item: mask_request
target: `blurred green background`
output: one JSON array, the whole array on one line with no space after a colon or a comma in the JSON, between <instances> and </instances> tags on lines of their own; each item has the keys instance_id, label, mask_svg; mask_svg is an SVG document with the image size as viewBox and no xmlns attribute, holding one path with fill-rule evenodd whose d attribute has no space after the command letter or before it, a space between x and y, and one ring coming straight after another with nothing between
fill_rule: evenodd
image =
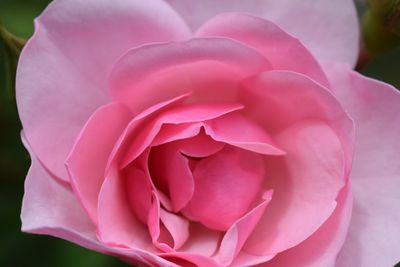
<instances>
[{"instance_id":1,"label":"blurred green background","mask_svg":"<svg viewBox=\"0 0 400 267\"><path fill-rule=\"evenodd\" d=\"M55 266L59 267L82 266L111 267L128 266L112 257L105 256L58 239L47 236L25 234L20 232L20 221L19 217L25 176L29 166L29 157L21 144L19 136L21 128L15 106L14 94L9 89L10 82L6 76L6 53L4 47L0 42L0 123L1 127L0 136L0 168L1 172L0 185L0 208L2 216L0 228L0 266ZM38 16L50 1L46 0L0 0L0 21L8 31L20 37L28 38L33 33L33 19ZM400 89L400 47L374 59L360 71L364 74L392 84ZM363 7L359 10L362 14Z\"/></svg>"}]
</instances>

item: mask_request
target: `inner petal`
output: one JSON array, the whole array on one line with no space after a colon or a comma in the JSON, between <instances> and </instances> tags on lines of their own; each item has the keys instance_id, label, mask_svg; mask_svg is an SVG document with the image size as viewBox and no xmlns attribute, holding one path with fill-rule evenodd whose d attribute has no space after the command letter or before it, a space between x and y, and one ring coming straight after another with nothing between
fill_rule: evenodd
<instances>
[{"instance_id":1,"label":"inner petal","mask_svg":"<svg viewBox=\"0 0 400 267\"><path fill-rule=\"evenodd\" d=\"M221 151L209 157L200 160L195 167L193 173L195 188L194 195L182 212L188 217L194 221L198 221L209 228L217 230L227 230L233 223L247 212L255 200L259 195L262 183L265 173L263 162L263 156L252 152L230 146L226 146Z\"/></svg>"}]
</instances>

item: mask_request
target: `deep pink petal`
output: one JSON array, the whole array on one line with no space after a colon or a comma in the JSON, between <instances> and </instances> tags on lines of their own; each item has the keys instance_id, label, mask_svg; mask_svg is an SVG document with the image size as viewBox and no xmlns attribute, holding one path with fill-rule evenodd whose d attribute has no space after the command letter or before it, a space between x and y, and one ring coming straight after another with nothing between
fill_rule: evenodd
<instances>
[{"instance_id":1,"label":"deep pink petal","mask_svg":"<svg viewBox=\"0 0 400 267\"><path fill-rule=\"evenodd\" d=\"M244 12L259 16L272 21L301 40L317 58L323 61L344 62L354 66L358 55L359 37L359 31L357 15L353 0L339 0L335 1L317 0L313 1L295 0L282 0L278 1L274 0L221 0L217 1L211 0L205 0L201 1L195 0L165 0L180 13L190 27L194 30L198 29L203 23L219 13L230 12Z\"/></svg>"},{"instance_id":2,"label":"deep pink petal","mask_svg":"<svg viewBox=\"0 0 400 267\"><path fill-rule=\"evenodd\" d=\"M211 136L214 140L254 152L269 155L283 155L286 153L277 147L272 139L268 134L265 129L253 122L249 119L242 115L237 113L231 113L205 122L204 127L207 134Z\"/></svg>"},{"instance_id":3,"label":"deep pink petal","mask_svg":"<svg viewBox=\"0 0 400 267\"><path fill-rule=\"evenodd\" d=\"M368 267L377 266L392 266L400 261L398 250L400 246L400 196L399 192L400 184L400 165L398 160L400 156L400 94L396 89L389 85L362 76L352 71L345 66L340 65L327 67L330 79L337 96L351 115L355 122L357 132L354 161L351 174L354 202L353 213L348 236L338 259L337 266L364 266Z\"/></svg>"},{"instance_id":4,"label":"deep pink petal","mask_svg":"<svg viewBox=\"0 0 400 267\"><path fill-rule=\"evenodd\" d=\"M271 157L266 160L266 170L267 174L265 188L274 189L274 196L259 223L247 242L244 248L246 252L256 255L272 255L297 245L305 240L313 233L330 217L336 206L336 197L345 183L344 157L342 148L337 136L328 125L316 120L310 120L294 124L287 128L275 137L276 143L287 152L286 157Z\"/></svg>"},{"instance_id":5,"label":"deep pink petal","mask_svg":"<svg viewBox=\"0 0 400 267\"><path fill-rule=\"evenodd\" d=\"M151 143L159 132L163 124L178 124L202 122L206 120L210 120L229 113L243 108L242 104L232 103L211 103L209 104L201 104L183 105L169 110L161 114L152 121L143 126L141 125L137 125L137 129L128 127L128 131L136 131L137 134L134 137L131 143L129 144L126 152L120 163L121 168L126 166L141 154Z\"/></svg>"},{"instance_id":6,"label":"deep pink petal","mask_svg":"<svg viewBox=\"0 0 400 267\"><path fill-rule=\"evenodd\" d=\"M234 223L228 230L222 240L218 256L219 261L222 265L227 266L231 264L232 262L240 252L243 246L259 221L264 212L267 205L272 199L272 190L264 193L262 202ZM246 264L244 261L242 264Z\"/></svg>"},{"instance_id":7,"label":"deep pink petal","mask_svg":"<svg viewBox=\"0 0 400 267\"><path fill-rule=\"evenodd\" d=\"M129 110L119 103L113 103L102 107L95 112L89 119L77 139L66 161L66 164L74 190L83 205L94 222L97 223L97 201L101 186L105 177L106 164L113 148L116 142L131 118Z\"/></svg>"},{"instance_id":8,"label":"deep pink petal","mask_svg":"<svg viewBox=\"0 0 400 267\"><path fill-rule=\"evenodd\" d=\"M213 18L200 27L196 34L198 36L222 36L235 39L259 50L268 60L274 69L285 70L289 70L304 74L321 84L328 87L328 81L317 61L299 40L282 30L277 25L270 21L244 13L223 13Z\"/></svg>"},{"instance_id":9,"label":"deep pink petal","mask_svg":"<svg viewBox=\"0 0 400 267\"><path fill-rule=\"evenodd\" d=\"M197 158L202 158L210 156L222 150L225 145L226 144L222 142L218 142L213 139L202 130L194 137L179 141L178 143L179 151L185 155L185 156Z\"/></svg>"},{"instance_id":10,"label":"deep pink petal","mask_svg":"<svg viewBox=\"0 0 400 267\"><path fill-rule=\"evenodd\" d=\"M151 177L156 187L165 193L170 198L171 208L173 212L179 212L189 201L192 197L195 189L193 176L189 166L189 159L180 153L179 148L175 142L174 143L168 144L153 148L150 153L149 162L149 168L151 175Z\"/></svg>"},{"instance_id":11,"label":"deep pink petal","mask_svg":"<svg viewBox=\"0 0 400 267\"><path fill-rule=\"evenodd\" d=\"M338 204L335 210L327 221L310 237L297 246L278 254L274 259L260 266L267 267L285 267L289 266L310 267L334 267L337 256L342 247L346 237L352 215L352 202L351 186L349 183L341 192L338 197L337 202Z\"/></svg>"},{"instance_id":12,"label":"deep pink petal","mask_svg":"<svg viewBox=\"0 0 400 267\"><path fill-rule=\"evenodd\" d=\"M36 21L36 32L24 48L18 65L16 90L19 113L27 137L36 155L51 172L64 181L69 180L65 170L64 161L84 123L97 108L110 101L107 78L114 61L129 48L149 42L179 40L189 37L189 31L179 16L165 2L157 0L150 3L137 0L128 1L120 0L62 0L52 2Z\"/></svg>"},{"instance_id":13,"label":"deep pink petal","mask_svg":"<svg viewBox=\"0 0 400 267\"><path fill-rule=\"evenodd\" d=\"M173 253L165 253L161 255L164 258L179 265L179 266L192 267L206 266L209 267L220 267L222 266L218 265L216 261L210 257L205 257L201 255L199 255L195 253L191 254L192 253L179 252L175 252Z\"/></svg>"},{"instance_id":14,"label":"deep pink petal","mask_svg":"<svg viewBox=\"0 0 400 267\"><path fill-rule=\"evenodd\" d=\"M131 165L123 170L126 179L126 190L129 203L136 217L143 223L147 224L148 215L151 207L152 199L152 195L153 185L151 181L151 178L146 170L142 170L142 168L132 165Z\"/></svg>"},{"instance_id":15,"label":"deep pink petal","mask_svg":"<svg viewBox=\"0 0 400 267\"><path fill-rule=\"evenodd\" d=\"M133 49L126 53L114 66L110 79L111 92L113 99L126 103L134 112L159 102L187 92L194 92L190 99L206 101L231 101L235 98L238 81L262 71L271 69L269 62L255 50L233 40L222 38L197 38L184 42L151 44Z\"/></svg>"},{"instance_id":16,"label":"deep pink petal","mask_svg":"<svg viewBox=\"0 0 400 267\"><path fill-rule=\"evenodd\" d=\"M180 125L172 124L167 124L162 126L159 133L156 135L152 143L152 146L156 146L170 142L178 140L190 138L195 136L199 133L202 126L202 123L186 123L182 124L178 124Z\"/></svg>"},{"instance_id":17,"label":"deep pink petal","mask_svg":"<svg viewBox=\"0 0 400 267\"><path fill-rule=\"evenodd\" d=\"M252 152L232 147L226 147L214 155L201 160L197 165L193 173L195 184L195 189L193 197L183 211L192 220L201 222L204 225L212 229L221 230L226 230L238 219L246 213L260 192L261 185L265 174L263 164L262 156ZM203 203L211 203L207 206Z\"/></svg>"}]
</instances>

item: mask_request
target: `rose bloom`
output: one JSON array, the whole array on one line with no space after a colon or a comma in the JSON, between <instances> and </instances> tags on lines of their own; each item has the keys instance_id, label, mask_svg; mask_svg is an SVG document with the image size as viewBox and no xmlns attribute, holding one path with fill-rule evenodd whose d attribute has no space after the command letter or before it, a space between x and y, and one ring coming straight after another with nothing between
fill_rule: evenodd
<instances>
[{"instance_id":1,"label":"rose bloom","mask_svg":"<svg viewBox=\"0 0 400 267\"><path fill-rule=\"evenodd\" d=\"M35 23L36 31L22 52L17 73L17 97L19 113L23 126L22 139L32 158L32 165L27 176L22 211L22 231L55 236L140 266L270 266L373 267L394 265L400 258L400 163L400 95L392 86L365 77L353 71L358 53L359 31L354 3L349 0L279 0L219 0L151 0L60 0L52 2Z\"/></svg>"}]
</instances>

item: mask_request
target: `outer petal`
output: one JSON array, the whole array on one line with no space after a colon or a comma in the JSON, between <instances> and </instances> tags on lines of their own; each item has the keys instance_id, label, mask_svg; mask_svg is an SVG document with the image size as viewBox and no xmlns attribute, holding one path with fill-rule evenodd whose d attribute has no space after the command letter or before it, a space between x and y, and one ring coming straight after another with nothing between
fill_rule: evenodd
<instances>
[{"instance_id":1,"label":"outer petal","mask_svg":"<svg viewBox=\"0 0 400 267\"><path fill-rule=\"evenodd\" d=\"M134 113L148 106L184 93L193 92L191 99L207 101L208 102L221 100L226 102L235 98L237 92L238 82L245 78L256 74L262 71L271 69L270 63L257 51L238 42L224 38L197 38L185 42L173 43L152 44L133 49L126 53L115 65L110 77L110 88L113 99L127 104Z\"/></svg>"},{"instance_id":2,"label":"outer petal","mask_svg":"<svg viewBox=\"0 0 400 267\"><path fill-rule=\"evenodd\" d=\"M144 2L137 0L126 1L122 0L59 0L53 2L36 21L36 32L32 38L25 47L20 58L17 74L17 99L20 116L27 137L35 153L50 171L63 180L68 180L63 163L79 131L92 112L101 105L109 101L107 78L114 61L129 48L149 42L176 40L185 38L189 35L185 24L168 5L161 1Z\"/></svg>"},{"instance_id":3,"label":"outer petal","mask_svg":"<svg viewBox=\"0 0 400 267\"><path fill-rule=\"evenodd\" d=\"M334 267L337 255L342 247L347 234L351 216L352 216L352 203L351 186L349 182L340 194L337 199L338 204L335 210L329 219L309 238L297 246L278 254L276 257L269 262L260 266L269 267L285 267L289 266L308 267Z\"/></svg>"},{"instance_id":4,"label":"outer petal","mask_svg":"<svg viewBox=\"0 0 400 267\"><path fill-rule=\"evenodd\" d=\"M207 20L219 13L228 12L246 12L271 20L300 39L310 50L317 58L323 61L344 62L354 65L358 54L358 43L359 35L358 22L355 7L352 0L338 0L334 1L324 0L307 1L301 0L282 0L278 1L274 0L218 0L220 1L208 0L199 1L197 0L165 0L182 15L192 29L196 29Z\"/></svg>"},{"instance_id":5,"label":"outer petal","mask_svg":"<svg viewBox=\"0 0 400 267\"><path fill-rule=\"evenodd\" d=\"M105 177L106 164L116 141L131 118L129 110L121 104L117 103L111 103L100 108L91 116L77 140L73 148L66 161L66 166L70 175L71 183L82 204L87 211L93 222L97 223L97 206L98 196L100 189Z\"/></svg>"},{"instance_id":6,"label":"outer petal","mask_svg":"<svg viewBox=\"0 0 400 267\"><path fill-rule=\"evenodd\" d=\"M99 252L118 256L133 264L144 263L150 264L149 259L160 264L163 267L176 266L150 253L140 250L131 250L107 246L98 241L96 237L96 228L80 205L74 194L69 186L61 184L61 182L53 178L30 150L32 162L25 184L25 192L22 207L21 217L22 223L22 231L32 233L49 235L68 240L79 245ZM22 138L27 149L31 150L24 137Z\"/></svg>"},{"instance_id":7,"label":"outer petal","mask_svg":"<svg viewBox=\"0 0 400 267\"><path fill-rule=\"evenodd\" d=\"M341 66L331 66L329 73L332 83L338 97L355 121L357 132L354 162L351 175L354 199L353 215L348 236L336 265L340 267L351 266L361 266L365 267L382 266L392 266L400 260L399 248L400 244L400 165L398 161L400 157L400 94L396 89L386 84L364 77Z\"/></svg>"},{"instance_id":8,"label":"outer petal","mask_svg":"<svg viewBox=\"0 0 400 267\"><path fill-rule=\"evenodd\" d=\"M294 124L275 137L276 143L288 153L285 157L272 157L266 160L266 176L264 188L270 188L274 190L274 196L256 228L245 245L244 250L249 253L257 255L272 255L283 251L297 245L305 240L325 223L335 209L337 195L345 184L343 154L340 142L334 132L324 123L310 120Z\"/></svg>"},{"instance_id":9,"label":"outer petal","mask_svg":"<svg viewBox=\"0 0 400 267\"><path fill-rule=\"evenodd\" d=\"M324 86L329 87L327 79L317 61L299 40L287 33L272 22L261 18L242 13L223 13L213 18L202 25L200 29L196 32L196 36L219 36L228 37L244 43L259 50L271 63L274 69L295 71L306 75Z\"/></svg>"}]
</instances>

